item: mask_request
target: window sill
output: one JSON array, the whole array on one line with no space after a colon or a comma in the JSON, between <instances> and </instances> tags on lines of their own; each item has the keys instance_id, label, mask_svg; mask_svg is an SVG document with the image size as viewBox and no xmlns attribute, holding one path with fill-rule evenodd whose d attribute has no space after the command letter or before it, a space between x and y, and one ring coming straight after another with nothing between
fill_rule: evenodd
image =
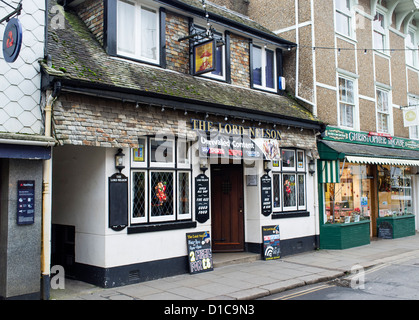
<instances>
[{"instance_id":1,"label":"window sill","mask_svg":"<svg viewBox=\"0 0 419 320\"><path fill-rule=\"evenodd\" d=\"M195 221L176 221L178 222L158 223L146 225L135 225L128 227L127 233L130 234L153 232L164 231L181 229L194 228L198 225Z\"/></svg>"},{"instance_id":2,"label":"window sill","mask_svg":"<svg viewBox=\"0 0 419 320\"><path fill-rule=\"evenodd\" d=\"M272 215L272 219L276 219L291 218L306 217L310 216L310 212L306 211L291 211L287 212L274 212Z\"/></svg>"}]
</instances>

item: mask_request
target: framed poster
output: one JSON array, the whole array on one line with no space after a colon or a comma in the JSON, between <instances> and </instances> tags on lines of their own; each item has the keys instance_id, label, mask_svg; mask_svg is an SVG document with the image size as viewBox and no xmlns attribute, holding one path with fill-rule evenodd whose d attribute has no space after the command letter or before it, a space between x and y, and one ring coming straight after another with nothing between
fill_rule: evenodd
<instances>
[{"instance_id":1,"label":"framed poster","mask_svg":"<svg viewBox=\"0 0 419 320\"><path fill-rule=\"evenodd\" d=\"M193 47L193 75L197 75L205 73L214 71L216 68L216 39L207 41L198 44Z\"/></svg>"},{"instance_id":2,"label":"framed poster","mask_svg":"<svg viewBox=\"0 0 419 320\"><path fill-rule=\"evenodd\" d=\"M210 233L207 231L202 231L204 232L188 233L186 234L187 242L188 256L190 271L191 274L205 272L213 270L213 263L212 254Z\"/></svg>"},{"instance_id":3,"label":"framed poster","mask_svg":"<svg viewBox=\"0 0 419 320\"><path fill-rule=\"evenodd\" d=\"M35 180L19 180L18 182L17 195L18 199L17 204L17 225L26 225L34 223L35 213Z\"/></svg>"}]
</instances>

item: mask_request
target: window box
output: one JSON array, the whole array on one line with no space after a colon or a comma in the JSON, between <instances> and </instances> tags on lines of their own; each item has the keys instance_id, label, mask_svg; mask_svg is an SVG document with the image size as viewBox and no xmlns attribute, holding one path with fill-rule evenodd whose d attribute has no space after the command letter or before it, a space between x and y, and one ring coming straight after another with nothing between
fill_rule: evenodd
<instances>
[{"instance_id":1,"label":"window box","mask_svg":"<svg viewBox=\"0 0 419 320\"><path fill-rule=\"evenodd\" d=\"M380 237L380 228L386 228L391 225L391 232L385 233L389 235L393 239L410 236L415 235L415 215L410 215L395 216L383 217L377 218L377 233Z\"/></svg>"},{"instance_id":2,"label":"window box","mask_svg":"<svg viewBox=\"0 0 419 320\"><path fill-rule=\"evenodd\" d=\"M341 224L325 224L321 226L320 231L320 249L345 249L370 244L370 220L363 220L363 221Z\"/></svg>"}]
</instances>

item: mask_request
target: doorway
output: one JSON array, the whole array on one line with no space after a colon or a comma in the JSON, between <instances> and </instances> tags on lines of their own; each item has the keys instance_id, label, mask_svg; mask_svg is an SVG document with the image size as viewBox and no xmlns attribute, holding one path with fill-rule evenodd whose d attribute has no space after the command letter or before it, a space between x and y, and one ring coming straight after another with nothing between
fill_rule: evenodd
<instances>
[{"instance_id":1,"label":"doorway","mask_svg":"<svg viewBox=\"0 0 419 320\"><path fill-rule=\"evenodd\" d=\"M244 226L243 173L243 165L227 164L229 165L211 165L211 192L212 236L213 246L212 250L215 252L235 252L244 251Z\"/></svg>"}]
</instances>

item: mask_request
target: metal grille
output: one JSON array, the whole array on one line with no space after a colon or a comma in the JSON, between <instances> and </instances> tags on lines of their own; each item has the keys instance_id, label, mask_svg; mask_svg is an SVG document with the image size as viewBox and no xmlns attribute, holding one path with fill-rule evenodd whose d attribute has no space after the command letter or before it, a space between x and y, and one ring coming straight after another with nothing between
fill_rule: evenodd
<instances>
[{"instance_id":1,"label":"metal grille","mask_svg":"<svg viewBox=\"0 0 419 320\"><path fill-rule=\"evenodd\" d=\"M145 193L146 195L145 188L145 172L134 172L133 175L133 208L132 212L134 218L145 217L146 200Z\"/></svg>"}]
</instances>

